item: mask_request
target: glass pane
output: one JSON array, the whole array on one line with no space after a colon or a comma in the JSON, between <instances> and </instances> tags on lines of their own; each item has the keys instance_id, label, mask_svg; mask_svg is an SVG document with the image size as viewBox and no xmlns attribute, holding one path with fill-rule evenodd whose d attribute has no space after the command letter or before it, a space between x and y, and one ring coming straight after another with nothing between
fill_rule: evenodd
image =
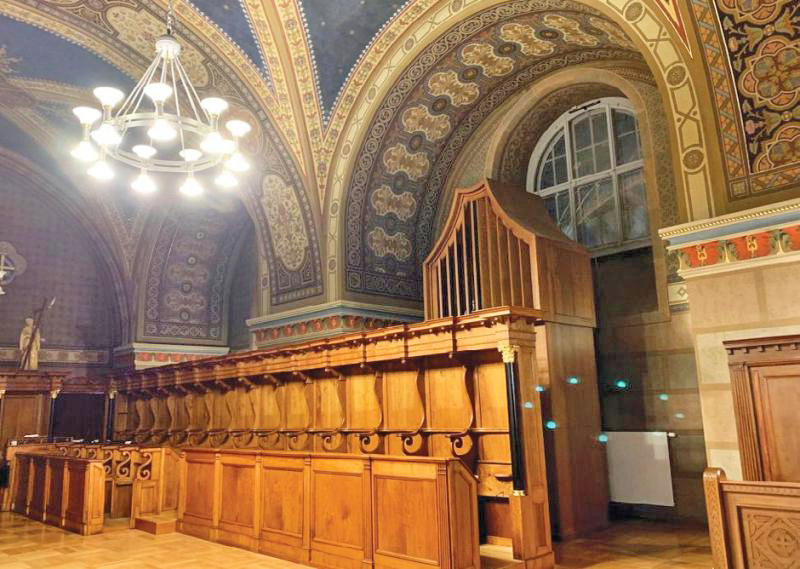
<instances>
[{"instance_id":1,"label":"glass pane","mask_svg":"<svg viewBox=\"0 0 800 569\"><path fill-rule=\"evenodd\" d=\"M555 176L556 184L564 183L568 181L568 172L566 156L561 156L556 159L555 166Z\"/></svg>"},{"instance_id":2,"label":"glass pane","mask_svg":"<svg viewBox=\"0 0 800 569\"><path fill-rule=\"evenodd\" d=\"M595 143L608 140L608 135L606 113L604 112L592 115L593 137Z\"/></svg>"},{"instance_id":3,"label":"glass pane","mask_svg":"<svg viewBox=\"0 0 800 569\"><path fill-rule=\"evenodd\" d=\"M618 111L614 111L614 125L615 142L617 153L617 165L625 164L640 159L641 155L639 140L635 118L629 113Z\"/></svg>"},{"instance_id":4,"label":"glass pane","mask_svg":"<svg viewBox=\"0 0 800 569\"><path fill-rule=\"evenodd\" d=\"M638 138L635 132L616 137L617 164L620 165L629 163L640 159L640 152Z\"/></svg>"},{"instance_id":5,"label":"glass pane","mask_svg":"<svg viewBox=\"0 0 800 569\"><path fill-rule=\"evenodd\" d=\"M623 230L624 240L633 240L647 237L649 233L648 215L642 168L620 176L618 181L622 208Z\"/></svg>"},{"instance_id":6,"label":"glass pane","mask_svg":"<svg viewBox=\"0 0 800 569\"><path fill-rule=\"evenodd\" d=\"M594 161L593 152L591 148L577 151L575 157L575 163L576 177L581 177L592 174L594 171Z\"/></svg>"},{"instance_id":7,"label":"glass pane","mask_svg":"<svg viewBox=\"0 0 800 569\"><path fill-rule=\"evenodd\" d=\"M539 189L543 189L548 188L554 185L554 175L553 164L549 159L543 163L541 173Z\"/></svg>"},{"instance_id":8,"label":"glass pane","mask_svg":"<svg viewBox=\"0 0 800 569\"><path fill-rule=\"evenodd\" d=\"M553 148L554 148L553 154L557 157L566 155L565 148L565 139L562 133L556 142Z\"/></svg>"},{"instance_id":9,"label":"glass pane","mask_svg":"<svg viewBox=\"0 0 800 569\"><path fill-rule=\"evenodd\" d=\"M576 222L578 234L578 240L587 247L594 248L617 243L619 239L619 234L613 188L611 178L606 178L595 182L576 187Z\"/></svg>"},{"instance_id":10,"label":"glass pane","mask_svg":"<svg viewBox=\"0 0 800 569\"><path fill-rule=\"evenodd\" d=\"M592 142L590 126L590 117L585 117L574 122L574 142L576 150L577 150L591 146Z\"/></svg>"},{"instance_id":11,"label":"glass pane","mask_svg":"<svg viewBox=\"0 0 800 569\"><path fill-rule=\"evenodd\" d=\"M610 153L609 143L606 141L595 146L595 157L596 161L595 165L596 167L594 171L596 173L602 172L611 168Z\"/></svg>"},{"instance_id":12,"label":"glass pane","mask_svg":"<svg viewBox=\"0 0 800 569\"><path fill-rule=\"evenodd\" d=\"M622 134L635 132L637 128L636 122L634 116L627 112L615 110L613 112L614 132L616 137Z\"/></svg>"},{"instance_id":13,"label":"glass pane","mask_svg":"<svg viewBox=\"0 0 800 569\"><path fill-rule=\"evenodd\" d=\"M557 196L558 216L556 220L559 227L566 236L572 239L575 238L572 220L572 215L570 201L570 194L568 190L558 193Z\"/></svg>"},{"instance_id":14,"label":"glass pane","mask_svg":"<svg viewBox=\"0 0 800 569\"><path fill-rule=\"evenodd\" d=\"M572 222L572 218L570 206L569 191L566 190L545 198L545 205L551 217L556 223L564 234L574 240L574 232Z\"/></svg>"}]
</instances>

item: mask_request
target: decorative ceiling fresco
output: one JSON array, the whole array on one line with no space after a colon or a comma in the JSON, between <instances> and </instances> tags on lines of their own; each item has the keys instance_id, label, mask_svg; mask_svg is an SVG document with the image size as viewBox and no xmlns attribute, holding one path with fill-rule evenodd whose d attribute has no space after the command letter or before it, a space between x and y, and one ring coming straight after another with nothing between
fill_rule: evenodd
<instances>
[{"instance_id":1,"label":"decorative ceiling fresco","mask_svg":"<svg viewBox=\"0 0 800 569\"><path fill-rule=\"evenodd\" d=\"M496 5L457 25L428 46L406 70L378 110L357 159L346 201L346 287L352 291L414 300L421 297L421 265L433 242L432 230L442 187L458 152L481 122L510 95L544 75L567 66L591 62L627 60L639 64L642 59L620 27L581 3L544 1Z\"/></svg>"},{"instance_id":2,"label":"decorative ceiling fresco","mask_svg":"<svg viewBox=\"0 0 800 569\"><path fill-rule=\"evenodd\" d=\"M108 83L128 91L150 62L154 40L162 33L167 0L3 0L0 11L0 144L47 168L103 234L125 280L135 336L179 343L225 343L224 309L213 296L229 278L241 225L253 224L258 258L257 284L261 315L299 310L325 303L349 301L397 304L413 310L421 301L419 264L429 249L447 181L468 142L495 109L534 83L570 66L587 65L649 70L653 78L653 97L663 108L663 138L673 155L675 186L681 194L669 206L669 219L702 219L718 214L736 199L796 183L800 161L797 1L681 0L176 0L176 35L183 48L182 60L201 95L220 95L231 103L230 116L247 120L254 128L244 148L254 165L237 194L242 207L228 208L225 199L207 201L201 213L185 216L173 201L145 201L120 184L99 190L68 162L68 150L81 133L69 109L92 101L91 87ZM708 150L718 136L723 144L729 199L718 200L720 170ZM702 110L712 102L697 85L708 76L716 102L717 122ZM188 255L174 256L180 251L208 248L208 257L187 270ZM137 282L149 274L146 292Z\"/></svg>"},{"instance_id":3,"label":"decorative ceiling fresco","mask_svg":"<svg viewBox=\"0 0 800 569\"><path fill-rule=\"evenodd\" d=\"M308 35L316 63L316 69L320 93L325 113L330 111L351 70L374 38L407 1L405 0L300 0L304 13Z\"/></svg>"},{"instance_id":4,"label":"decorative ceiling fresco","mask_svg":"<svg viewBox=\"0 0 800 569\"><path fill-rule=\"evenodd\" d=\"M4 2L0 8L0 39L0 111L22 132L29 133L46 152L30 157L40 163L54 163L67 172L72 188L85 199L81 204L97 210L109 228L108 234L120 252L120 263L131 280L142 271L135 263L156 263L142 253L149 232L163 223L163 201L158 209L120 183L99 189L69 163L68 152L81 133L70 109L79 104L92 104L91 87L110 84L127 91L149 63L155 39L164 32L164 3L148 1L114 0L106 2L53 0L44 2ZM264 284L270 291L273 306L321 294L321 263L314 211L296 158L297 136L285 136L296 127L292 120L279 120L288 105L277 105L269 71L244 6L237 2L197 2L193 4L179 2L177 34L183 48L182 59L190 77L200 93L224 96L232 105L227 117L244 119L254 126L244 148L256 165L241 188L241 196L256 226L265 265ZM294 231L301 235L302 250L286 255L283 218L263 212L260 203L273 201L264 193L277 187L281 198L289 199ZM195 329L175 327L176 338L195 342L200 336ZM218 330L207 329L205 337L223 342ZM6 145L16 148L13 139Z\"/></svg>"},{"instance_id":5,"label":"decorative ceiling fresco","mask_svg":"<svg viewBox=\"0 0 800 569\"><path fill-rule=\"evenodd\" d=\"M716 108L728 180L728 193L733 200L786 188L797 183L800 172L800 4L795 0L763 0L759 2L745 2L734 0L717 0L716 7L708 0L691 0L700 40L705 52L705 60L716 101Z\"/></svg>"}]
</instances>

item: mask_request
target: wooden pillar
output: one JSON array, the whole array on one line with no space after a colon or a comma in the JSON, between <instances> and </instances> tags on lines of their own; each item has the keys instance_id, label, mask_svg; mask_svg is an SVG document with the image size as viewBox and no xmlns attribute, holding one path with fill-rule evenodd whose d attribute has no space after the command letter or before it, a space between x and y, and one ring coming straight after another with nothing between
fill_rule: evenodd
<instances>
[{"instance_id":1,"label":"wooden pillar","mask_svg":"<svg viewBox=\"0 0 800 569\"><path fill-rule=\"evenodd\" d=\"M513 531L512 540L514 558L526 560L526 569L552 569L555 565L549 517L547 481L540 398L536 388L536 365L533 336L529 335L524 339L530 344L501 344L499 348L506 366L511 365L516 372L516 389L519 396L517 411L521 456L520 474L523 478L524 489L516 489L510 499ZM509 407L513 401L509 393ZM512 458L514 448L512 439Z\"/></svg>"}]
</instances>

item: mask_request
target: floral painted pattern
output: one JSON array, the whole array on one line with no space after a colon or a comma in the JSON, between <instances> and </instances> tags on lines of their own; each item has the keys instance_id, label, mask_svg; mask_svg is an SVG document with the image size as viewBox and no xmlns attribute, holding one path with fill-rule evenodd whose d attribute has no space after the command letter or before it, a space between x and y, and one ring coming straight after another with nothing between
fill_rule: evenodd
<instances>
[{"instance_id":1,"label":"floral painted pattern","mask_svg":"<svg viewBox=\"0 0 800 569\"><path fill-rule=\"evenodd\" d=\"M297 271L302 267L309 246L309 242L299 203L294 188L289 185L279 176L270 174L265 177L262 183L261 203L269 226L273 247L278 258L289 271Z\"/></svg>"},{"instance_id":2,"label":"floral painted pattern","mask_svg":"<svg viewBox=\"0 0 800 569\"><path fill-rule=\"evenodd\" d=\"M406 221L412 217L416 211L417 205L416 200L410 192L403 192L399 194L395 194L388 185L383 185L371 193L370 201L377 214L384 216L389 214L393 214L402 221Z\"/></svg>"},{"instance_id":3,"label":"floral painted pattern","mask_svg":"<svg viewBox=\"0 0 800 569\"><path fill-rule=\"evenodd\" d=\"M548 14L542 19L545 25L562 33L565 42L579 45L587 47L594 47L598 45L598 39L582 30L578 21L558 14Z\"/></svg>"},{"instance_id":4,"label":"floral painted pattern","mask_svg":"<svg viewBox=\"0 0 800 569\"><path fill-rule=\"evenodd\" d=\"M470 82L462 82L455 71L451 70L432 74L428 82L428 90L432 96L447 96L450 100L452 104L458 107L469 105L477 99L480 93L479 87L475 84Z\"/></svg>"},{"instance_id":5,"label":"floral painted pattern","mask_svg":"<svg viewBox=\"0 0 800 569\"><path fill-rule=\"evenodd\" d=\"M430 165L428 157L424 152L409 152L403 144L399 143L386 150L383 157L383 161L385 166L390 173L395 174L401 172L405 173L411 180L415 181L420 179L427 175Z\"/></svg>"},{"instance_id":6,"label":"floral painted pattern","mask_svg":"<svg viewBox=\"0 0 800 569\"><path fill-rule=\"evenodd\" d=\"M767 144L767 149L756 164L757 170L765 170L784 165L800 163L800 126L788 125L778 131L773 141Z\"/></svg>"},{"instance_id":7,"label":"floral painted pattern","mask_svg":"<svg viewBox=\"0 0 800 569\"><path fill-rule=\"evenodd\" d=\"M506 75L512 71L514 67L514 60L508 57L498 56L495 52L493 46L486 43L472 43L465 46L461 52L461 61L466 65L480 67L484 74L490 77L496 77Z\"/></svg>"},{"instance_id":8,"label":"floral painted pattern","mask_svg":"<svg viewBox=\"0 0 800 569\"><path fill-rule=\"evenodd\" d=\"M519 23L509 23L500 27L499 35L503 40L517 44L520 48L523 54L531 56L543 56L552 54L555 49L555 44L547 40L541 39L536 36L534 28L528 25Z\"/></svg>"},{"instance_id":9,"label":"floral painted pattern","mask_svg":"<svg viewBox=\"0 0 800 569\"><path fill-rule=\"evenodd\" d=\"M794 150L794 134L800 127L800 3L776 0L744 1L733 2L725 0L719 4L723 36L728 49L734 84L739 94L743 129L746 139L750 170L754 174L762 174L774 169L800 163Z\"/></svg>"},{"instance_id":10,"label":"floral painted pattern","mask_svg":"<svg viewBox=\"0 0 800 569\"><path fill-rule=\"evenodd\" d=\"M422 132L429 141L438 141L448 134L451 128L451 124L449 116L445 114L433 115L425 105L416 105L404 111L402 115L402 121L403 125L408 132Z\"/></svg>"},{"instance_id":11,"label":"floral painted pattern","mask_svg":"<svg viewBox=\"0 0 800 569\"><path fill-rule=\"evenodd\" d=\"M756 106L769 106L776 110L786 110L795 107L800 99L800 40L791 42L781 35L762 44L755 56L747 61L744 74L740 77L739 84L741 91L754 99Z\"/></svg>"},{"instance_id":12,"label":"floral painted pattern","mask_svg":"<svg viewBox=\"0 0 800 569\"><path fill-rule=\"evenodd\" d=\"M738 22L746 21L753 24L762 24L766 23L773 18L784 5L789 4L795 0L718 0L718 4L720 11L732 16Z\"/></svg>"},{"instance_id":13,"label":"floral painted pattern","mask_svg":"<svg viewBox=\"0 0 800 569\"><path fill-rule=\"evenodd\" d=\"M390 254L402 262L411 256L411 243L403 233L398 233L388 235L382 227L376 227L369 232L367 236L367 243L372 252L379 257L385 257Z\"/></svg>"}]
</instances>

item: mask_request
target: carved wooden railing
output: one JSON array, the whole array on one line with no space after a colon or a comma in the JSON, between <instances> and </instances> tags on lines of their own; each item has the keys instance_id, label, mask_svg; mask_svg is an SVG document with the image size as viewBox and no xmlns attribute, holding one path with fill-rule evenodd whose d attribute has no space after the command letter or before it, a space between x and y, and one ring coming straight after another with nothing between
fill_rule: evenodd
<instances>
[{"instance_id":1,"label":"carved wooden railing","mask_svg":"<svg viewBox=\"0 0 800 569\"><path fill-rule=\"evenodd\" d=\"M709 467L704 474L704 486L707 508L710 539L715 569L734 569L783 568L796 567L800 562L800 483L774 482L727 481L723 470Z\"/></svg>"}]
</instances>

